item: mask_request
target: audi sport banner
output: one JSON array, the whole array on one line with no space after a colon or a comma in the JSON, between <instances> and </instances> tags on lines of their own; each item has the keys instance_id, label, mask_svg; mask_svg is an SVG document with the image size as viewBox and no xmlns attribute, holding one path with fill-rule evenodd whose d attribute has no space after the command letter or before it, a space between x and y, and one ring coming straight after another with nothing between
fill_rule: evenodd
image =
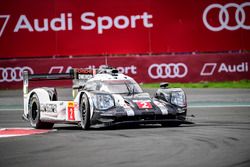
<instances>
[{"instance_id":1,"label":"audi sport banner","mask_svg":"<svg viewBox=\"0 0 250 167\"><path fill-rule=\"evenodd\" d=\"M0 58L38 57L39 56L49 57L54 56L102 55L117 54L150 54L176 52L198 52L215 51L242 50L250 50L250 1L240 0L222 0L218 1L210 0L167 0L142 0L138 1L132 0L0 0Z\"/></svg>"},{"instance_id":2,"label":"audi sport banner","mask_svg":"<svg viewBox=\"0 0 250 167\"><path fill-rule=\"evenodd\" d=\"M25 70L32 74L47 73L67 73L72 68L98 68L99 66L107 64L114 67L117 67L119 71L133 77L136 81L145 83L148 82L188 82L211 81L226 81L235 80L250 79L250 63L249 54L213 55L206 54L198 55L187 55L173 56L169 55L161 56L149 56L111 57L73 58L69 59L63 58L52 58L36 59L34 64L34 59L20 59L6 60L1 62L0 71L0 89L13 88L22 88L22 74ZM71 82L64 82L53 81L48 84L56 86L70 86ZM35 83L44 86L49 82L40 83L40 81Z\"/></svg>"}]
</instances>

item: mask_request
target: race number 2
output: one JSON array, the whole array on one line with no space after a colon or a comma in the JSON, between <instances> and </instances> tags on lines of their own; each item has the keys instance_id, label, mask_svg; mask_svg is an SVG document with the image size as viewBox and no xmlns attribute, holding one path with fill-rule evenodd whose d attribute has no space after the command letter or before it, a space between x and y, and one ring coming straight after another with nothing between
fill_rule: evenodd
<instances>
[{"instance_id":1,"label":"race number 2","mask_svg":"<svg viewBox=\"0 0 250 167\"><path fill-rule=\"evenodd\" d=\"M68 120L73 120L71 121L75 120L75 115L74 110L75 112L74 107L74 102L68 102L68 108L67 106L68 114L67 112L68 116Z\"/></svg>"},{"instance_id":2,"label":"race number 2","mask_svg":"<svg viewBox=\"0 0 250 167\"><path fill-rule=\"evenodd\" d=\"M149 102L141 101L143 102L138 102L136 103L139 109L151 109L152 107L151 103Z\"/></svg>"}]
</instances>

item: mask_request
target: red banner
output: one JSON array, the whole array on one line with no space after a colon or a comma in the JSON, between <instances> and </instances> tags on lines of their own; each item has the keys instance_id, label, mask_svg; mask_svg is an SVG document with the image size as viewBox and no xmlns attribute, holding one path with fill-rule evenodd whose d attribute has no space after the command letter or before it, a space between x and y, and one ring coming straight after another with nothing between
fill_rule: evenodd
<instances>
[{"instance_id":1,"label":"red banner","mask_svg":"<svg viewBox=\"0 0 250 167\"><path fill-rule=\"evenodd\" d=\"M35 57L41 56L46 57L53 56L72 55L76 56L83 55L132 54L148 54L176 52L196 52L217 51L240 50L250 50L250 3L243 0L223 0L219 1L209 0L184 0L167 1L165 0L142 0L138 1L132 0L58 0L0 0L0 58Z\"/></svg>"},{"instance_id":2,"label":"red banner","mask_svg":"<svg viewBox=\"0 0 250 167\"><path fill-rule=\"evenodd\" d=\"M132 77L139 83L160 82L188 82L211 81L230 81L235 80L250 79L250 60L249 58L250 54L213 55L209 54L205 54L201 55L187 55L173 56L169 55L159 56L142 56L120 57L111 57L73 58L69 59L63 58L59 58L31 59L21 59L1 61L0 72L0 89L13 88L22 88L22 73L25 69L30 73L34 74L45 73L67 73L72 68L96 68L107 63L110 66L116 67L119 71ZM70 86L71 82L62 82L54 81L50 83L56 86ZM41 86L45 86L46 82L42 83L37 83Z\"/></svg>"}]
</instances>

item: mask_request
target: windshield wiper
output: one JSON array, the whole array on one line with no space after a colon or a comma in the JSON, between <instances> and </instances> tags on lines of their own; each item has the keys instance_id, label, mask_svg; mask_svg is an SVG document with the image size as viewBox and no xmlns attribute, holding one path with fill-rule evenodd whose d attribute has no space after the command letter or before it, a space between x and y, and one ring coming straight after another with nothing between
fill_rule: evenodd
<instances>
[{"instance_id":1,"label":"windshield wiper","mask_svg":"<svg viewBox=\"0 0 250 167\"><path fill-rule=\"evenodd\" d=\"M132 94L134 98L135 90L135 86L133 85Z\"/></svg>"},{"instance_id":2,"label":"windshield wiper","mask_svg":"<svg viewBox=\"0 0 250 167\"><path fill-rule=\"evenodd\" d=\"M128 94L128 96L132 94L131 89L127 83L125 82L123 83L126 85L128 92L127 96Z\"/></svg>"},{"instance_id":3,"label":"windshield wiper","mask_svg":"<svg viewBox=\"0 0 250 167\"><path fill-rule=\"evenodd\" d=\"M125 82L123 83L126 85L128 92L128 96L132 94L134 97L135 91L135 87L134 84L132 90L131 91L131 86L129 86L129 84Z\"/></svg>"}]
</instances>

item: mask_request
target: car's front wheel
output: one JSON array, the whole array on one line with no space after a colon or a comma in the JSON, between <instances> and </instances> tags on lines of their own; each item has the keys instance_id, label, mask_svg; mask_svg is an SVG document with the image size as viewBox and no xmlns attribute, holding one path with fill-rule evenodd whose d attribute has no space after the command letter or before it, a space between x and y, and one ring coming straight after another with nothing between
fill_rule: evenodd
<instances>
[{"instance_id":1,"label":"car's front wheel","mask_svg":"<svg viewBox=\"0 0 250 167\"><path fill-rule=\"evenodd\" d=\"M53 123L41 122L40 117L40 104L39 99L36 93L34 93L31 97L29 103L29 120L32 127L38 129L50 129L52 128L54 124Z\"/></svg>"},{"instance_id":2,"label":"car's front wheel","mask_svg":"<svg viewBox=\"0 0 250 167\"><path fill-rule=\"evenodd\" d=\"M81 125L82 129L87 130L90 128L90 109L89 100L86 94L84 94L81 99L80 111Z\"/></svg>"}]
</instances>

